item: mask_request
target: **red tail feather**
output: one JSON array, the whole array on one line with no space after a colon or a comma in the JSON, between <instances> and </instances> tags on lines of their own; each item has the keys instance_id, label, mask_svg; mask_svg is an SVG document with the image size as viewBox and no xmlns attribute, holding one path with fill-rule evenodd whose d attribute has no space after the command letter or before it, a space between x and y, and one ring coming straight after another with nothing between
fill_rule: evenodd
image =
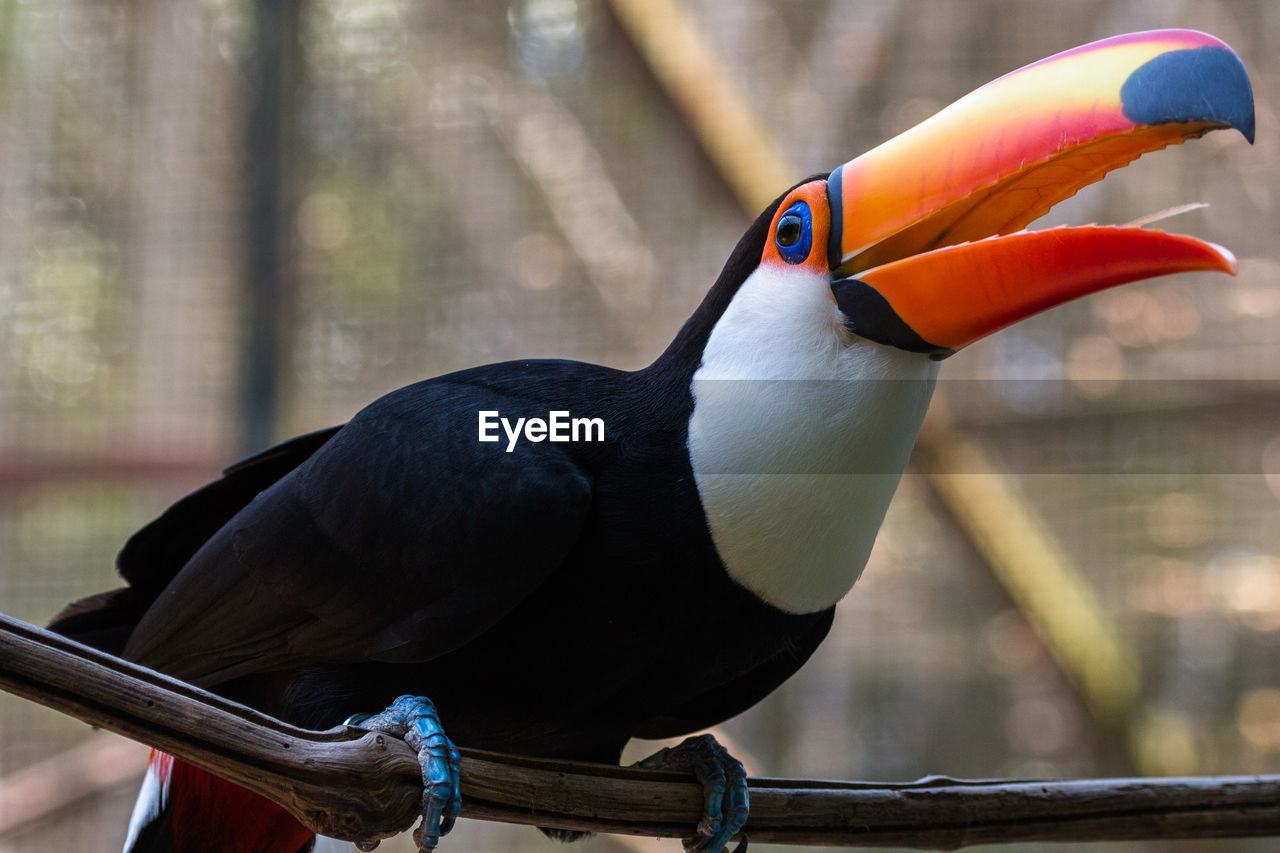
<instances>
[{"instance_id":1,"label":"red tail feather","mask_svg":"<svg viewBox=\"0 0 1280 853\"><path fill-rule=\"evenodd\" d=\"M314 834L278 805L247 790L163 753L153 751L150 766L130 826L126 853L296 853L309 848Z\"/></svg>"}]
</instances>

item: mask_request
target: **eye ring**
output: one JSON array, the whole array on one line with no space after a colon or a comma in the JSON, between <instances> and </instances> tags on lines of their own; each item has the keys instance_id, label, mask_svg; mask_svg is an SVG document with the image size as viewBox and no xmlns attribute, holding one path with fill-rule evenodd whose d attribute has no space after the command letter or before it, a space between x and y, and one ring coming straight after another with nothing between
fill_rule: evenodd
<instances>
[{"instance_id":1,"label":"eye ring","mask_svg":"<svg viewBox=\"0 0 1280 853\"><path fill-rule=\"evenodd\" d=\"M807 260L812 247L812 213L807 203L798 200L779 217L775 230L775 243L782 259L789 264L800 264Z\"/></svg>"}]
</instances>

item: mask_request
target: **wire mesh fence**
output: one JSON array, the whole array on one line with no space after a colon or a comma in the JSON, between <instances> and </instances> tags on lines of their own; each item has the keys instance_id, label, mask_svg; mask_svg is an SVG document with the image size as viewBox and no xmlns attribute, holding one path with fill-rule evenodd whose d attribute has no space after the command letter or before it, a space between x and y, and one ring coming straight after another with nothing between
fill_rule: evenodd
<instances>
[{"instance_id":1,"label":"wire mesh fence","mask_svg":"<svg viewBox=\"0 0 1280 853\"><path fill-rule=\"evenodd\" d=\"M113 585L112 555L132 530L259 442L250 388L269 373L272 438L339 423L382 392L456 368L517 357L560 356L636 368L656 356L700 298L750 218L611 3L586 0L490 0L467 4L397 0L299 1L275 116L280 242L269 300L252 283L254 145L255 43L272 2L0 2L0 602L1 611L41 624L69 599ZM1140 665L1137 699L1122 722L1101 722L923 473L906 476L870 564L822 651L786 688L725 728L755 773L901 780L934 772L965 776L1276 772L1280 765L1280 446L1274 383L1280 372L1280 256L1272 223L1280 182L1275 116L1280 10L1264 0L1024 3L905 0L690 0L680 5L799 178L843 162L999 74L1067 47L1128 30L1185 25L1219 34L1243 55L1258 94L1258 144L1224 133L1141 161L1058 207L1046 222L1124 222L1189 201L1209 203L1168 225L1228 246L1242 258L1237 279L1191 276L1138 284L1048 313L980 344L945 364L941 400L949 426L977 439L1068 553ZM127 784L0 836L0 850L117 849L132 797ZM0 695L0 780L58 754L89 734L83 726ZM451 850L548 845L531 830L465 824ZM1258 841L1118 846L1101 849L1265 850ZM587 844L644 846L644 842L597 839Z\"/></svg>"}]
</instances>

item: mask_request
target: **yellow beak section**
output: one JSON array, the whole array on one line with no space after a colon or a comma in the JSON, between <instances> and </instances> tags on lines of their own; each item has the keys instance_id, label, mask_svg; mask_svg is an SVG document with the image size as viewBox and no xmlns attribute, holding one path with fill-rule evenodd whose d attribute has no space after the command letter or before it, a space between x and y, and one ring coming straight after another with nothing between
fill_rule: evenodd
<instances>
[{"instance_id":1,"label":"yellow beak section","mask_svg":"<svg viewBox=\"0 0 1280 853\"><path fill-rule=\"evenodd\" d=\"M1014 234L1062 200L1143 154L1218 128L1235 127L1252 141L1254 126L1252 89L1242 63L1226 44L1201 32L1170 30L1125 35L1077 48L1008 74L974 92L914 128L840 167L827 179L833 219L827 255L836 279L832 290L855 331L873 339L942 356L1030 314L1104 287L1151 276L1196 269L1234 271L1234 260L1225 250L1201 241L1133 228L1054 229L1042 234Z\"/></svg>"}]
</instances>

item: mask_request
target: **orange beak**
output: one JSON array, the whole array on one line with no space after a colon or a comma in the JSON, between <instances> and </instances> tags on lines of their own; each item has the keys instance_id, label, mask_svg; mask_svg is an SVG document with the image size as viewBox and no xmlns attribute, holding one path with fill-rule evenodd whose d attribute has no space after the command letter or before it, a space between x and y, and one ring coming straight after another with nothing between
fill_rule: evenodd
<instances>
[{"instance_id":1,"label":"orange beak","mask_svg":"<svg viewBox=\"0 0 1280 853\"><path fill-rule=\"evenodd\" d=\"M877 341L942 358L988 334L1035 313L1104 288L1149 277L1192 270L1235 271L1235 258L1224 248L1193 238L1134 227L1073 227L1034 232L1021 231L1055 204L1143 154L1221 128L1235 128L1252 142L1254 123L1252 88L1239 57L1222 42L1201 32L1170 30L1119 36L1071 50L1011 73L979 89L919 125L836 169L827 180L832 217L828 250L834 296L853 332Z\"/></svg>"}]
</instances>

